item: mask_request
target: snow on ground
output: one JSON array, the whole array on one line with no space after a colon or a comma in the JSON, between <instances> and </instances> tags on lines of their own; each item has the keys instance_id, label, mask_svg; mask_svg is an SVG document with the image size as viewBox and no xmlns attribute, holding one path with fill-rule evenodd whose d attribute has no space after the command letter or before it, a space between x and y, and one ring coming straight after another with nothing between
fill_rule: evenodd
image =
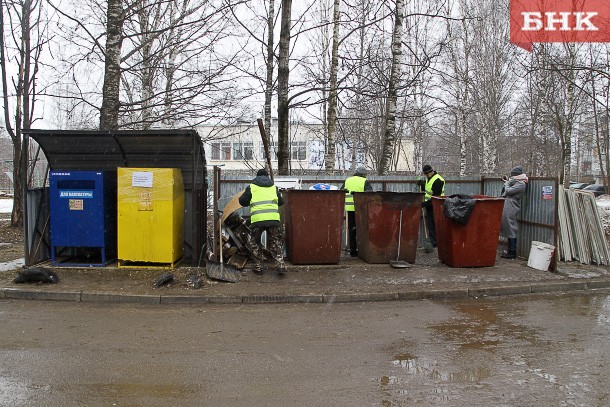
<instances>
[{"instance_id":1,"label":"snow on ground","mask_svg":"<svg viewBox=\"0 0 610 407\"><path fill-rule=\"evenodd\" d=\"M12 212L13 204L13 200L11 199L0 199L0 213L10 213Z\"/></svg>"},{"instance_id":2,"label":"snow on ground","mask_svg":"<svg viewBox=\"0 0 610 407\"><path fill-rule=\"evenodd\" d=\"M602 208L606 210L610 210L610 195L606 195L604 194L596 198L596 203L599 208Z\"/></svg>"},{"instance_id":3,"label":"snow on ground","mask_svg":"<svg viewBox=\"0 0 610 407\"><path fill-rule=\"evenodd\" d=\"M18 259L3 263L0 263L0 272L12 271L13 270L21 268L25 263L23 258L19 258L21 259Z\"/></svg>"}]
</instances>

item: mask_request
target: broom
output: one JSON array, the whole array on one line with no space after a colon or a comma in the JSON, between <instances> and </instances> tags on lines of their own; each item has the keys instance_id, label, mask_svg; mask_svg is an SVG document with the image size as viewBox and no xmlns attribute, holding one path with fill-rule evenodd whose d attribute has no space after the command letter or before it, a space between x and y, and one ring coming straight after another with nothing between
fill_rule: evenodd
<instances>
[{"instance_id":1,"label":"broom","mask_svg":"<svg viewBox=\"0 0 610 407\"><path fill-rule=\"evenodd\" d=\"M234 283L238 281L238 270L231 266L227 264L227 265L224 264L222 251L223 244L222 239L222 223L221 219L218 219L219 225L219 262L214 261L209 259L206 260L206 274L209 278L222 281Z\"/></svg>"}]
</instances>

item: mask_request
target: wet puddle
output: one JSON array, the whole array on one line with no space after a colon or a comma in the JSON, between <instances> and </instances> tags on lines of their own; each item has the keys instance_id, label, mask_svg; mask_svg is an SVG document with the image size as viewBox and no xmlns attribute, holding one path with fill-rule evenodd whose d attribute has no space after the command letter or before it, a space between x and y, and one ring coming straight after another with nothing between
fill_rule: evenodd
<instances>
[{"instance_id":1,"label":"wet puddle","mask_svg":"<svg viewBox=\"0 0 610 407\"><path fill-rule=\"evenodd\" d=\"M24 405L28 401L29 395L32 390L27 384L22 381L13 378L0 376L0 405L3 406ZM40 392L40 389L35 390Z\"/></svg>"}]
</instances>

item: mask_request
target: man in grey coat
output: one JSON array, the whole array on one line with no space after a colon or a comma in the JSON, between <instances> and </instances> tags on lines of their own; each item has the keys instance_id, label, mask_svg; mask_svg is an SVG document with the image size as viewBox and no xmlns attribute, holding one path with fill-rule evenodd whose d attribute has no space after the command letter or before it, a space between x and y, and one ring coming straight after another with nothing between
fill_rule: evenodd
<instances>
[{"instance_id":1,"label":"man in grey coat","mask_svg":"<svg viewBox=\"0 0 610 407\"><path fill-rule=\"evenodd\" d=\"M517 217L521 208L521 200L526 190L528 179L521 166L517 166L512 169L510 178L504 177L505 181L501 197L505 198L504 206L502 215L502 219L500 235L508 239L508 251L500 258L511 259L516 259L518 228L518 222Z\"/></svg>"}]
</instances>

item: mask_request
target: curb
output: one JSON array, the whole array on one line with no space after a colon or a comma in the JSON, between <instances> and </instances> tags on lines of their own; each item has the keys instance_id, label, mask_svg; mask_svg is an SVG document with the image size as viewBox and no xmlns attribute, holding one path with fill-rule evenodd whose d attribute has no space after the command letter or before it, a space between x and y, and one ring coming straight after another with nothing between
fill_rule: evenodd
<instances>
[{"instance_id":1,"label":"curb","mask_svg":"<svg viewBox=\"0 0 610 407\"><path fill-rule=\"evenodd\" d=\"M32 289L0 288L0 299L16 299L81 302L90 303L115 303L160 304L177 305L226 304L269 304L292 303L296 304L325 303L329 304L334 303L376 302L387 301L404 301L428 299L436 300L441 299L459 299L573 291L585 291L610 288L610 278L586 280L533 282L501 285L494 284L445 289L440 288L418 289L400 291L353 293L319 294L263 294L231 295L148 295L87 292L57 291L48 291Z\"/></svg>"}]
</instances>

